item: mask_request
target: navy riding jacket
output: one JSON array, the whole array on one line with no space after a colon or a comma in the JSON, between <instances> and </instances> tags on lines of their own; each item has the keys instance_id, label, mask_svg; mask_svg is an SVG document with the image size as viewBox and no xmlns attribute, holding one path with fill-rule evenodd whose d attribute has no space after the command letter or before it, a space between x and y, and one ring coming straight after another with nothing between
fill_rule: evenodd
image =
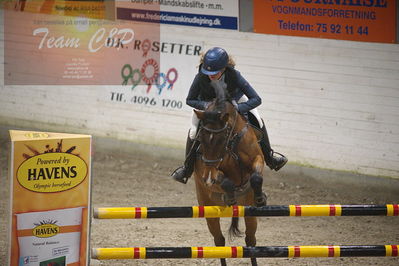
<instances>
[{"instance_id":1,"label":"navy riding jacket","mask_svg":"<svg viewBox=\"0 0 399 266\"><path fill-rule=\"evenodd\" d=\"M240 72L231 67L227 67L224 74L224 81L227 85L226 89L229 97L237 102L244 95L248 96L248 101L244 102L238 104L238 111L242 114L244 114L260 105L261 103L261 99L259 96L249 83L242 76ZM195 77L191 85L188 95L186 99L186 104L196 109L203 110L205 109L208 102L213 100L216 96L214 89L211 85L209 77L203 73L199 72Z\"/></svg>"}]
</instances>

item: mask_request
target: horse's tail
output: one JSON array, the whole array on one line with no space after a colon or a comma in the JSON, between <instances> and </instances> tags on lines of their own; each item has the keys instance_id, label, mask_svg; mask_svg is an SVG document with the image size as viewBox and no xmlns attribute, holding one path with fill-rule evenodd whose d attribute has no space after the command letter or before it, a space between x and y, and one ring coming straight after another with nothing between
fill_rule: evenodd
<instances>
[{"instance_id":1,"label":"horse's tail","mask_svg":"<svg viewBox=\"0 0 399 266\"><path fill-rule=\"evenodd\" d=\"M239 223L239 217L233 217L230 225L229 232L229 238L231 239L235 237L240 237L242 236L242 232L240 231L238 227Z\"/></svg>"}]
</instances>

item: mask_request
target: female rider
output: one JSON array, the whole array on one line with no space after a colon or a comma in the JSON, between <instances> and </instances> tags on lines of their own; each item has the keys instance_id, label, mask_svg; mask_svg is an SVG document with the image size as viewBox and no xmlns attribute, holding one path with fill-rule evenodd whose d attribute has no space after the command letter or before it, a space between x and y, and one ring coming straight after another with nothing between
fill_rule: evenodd
<instances>
[{"instance_id":1,"label":"female rider","mask_svg":"<svg viewBox=\"0 0 399 266\"><path fill-rule=\"evenodd\" d=\"M196 109L205 110L207 106L216 96L214 89L211 85L211 81L216 81L221 83L222 87L226 88L226 93L231 97L238 112L248 117L250 122L263 131L263 137L260 144L267 165L273 170L277 171L283 167L287 162L287 158L280 154L282 156L275 156L270 144L265 126L256 109L261 103L261 99L256 92L234 67L235 63L223 48L215 47L208 50L201 61L200 70L193 81L186 99L186 104ZM176 180L185 184L193 172L195 159L195 155L199 142L195 139L199 122L199 120L193 111L192 120L192 124L188 134L186 146L186 158L183 166L179 167L172 173L172 177Z\"/></svg>"}]
</instances>

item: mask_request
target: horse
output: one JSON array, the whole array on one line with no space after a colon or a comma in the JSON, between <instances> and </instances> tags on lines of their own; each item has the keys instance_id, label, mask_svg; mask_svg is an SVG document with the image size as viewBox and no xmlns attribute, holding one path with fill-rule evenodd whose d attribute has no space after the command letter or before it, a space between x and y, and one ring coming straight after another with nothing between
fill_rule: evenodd
<instances>
[{"instance_id":1,"label":"horse","mask_svg":"<svg viewBox=\"0 0 399 266\"><path fill-rule=\"evenodd\" d=\"M226 99L224 90L219 86L213 84L217 96L204 111L194 110L201 123L197 136L200 143L194 167L194 176L196 188L197 199L200 206L227 205L250 205L261 206L266 205L266 195L262 190L264 159L256 133L247 120L236 109L232 102ZM225 246L225 240L220 225L220 218L206 218L208 228L213 237L216 246ZM245 217L245 240L246 246L256 246L257 217ZM233 217L229 230L229 237L242 236L238 226L238 217ZM251 258L252 265L257 265L256 258ZM221 265L226 265L226 259L221 259Z\"/></svg>"}]
</instances>

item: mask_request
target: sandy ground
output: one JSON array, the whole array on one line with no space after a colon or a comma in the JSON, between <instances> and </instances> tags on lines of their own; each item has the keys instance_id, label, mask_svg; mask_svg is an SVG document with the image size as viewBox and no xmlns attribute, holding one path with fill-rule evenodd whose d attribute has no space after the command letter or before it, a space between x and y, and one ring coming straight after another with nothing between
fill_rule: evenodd
<instances>
[{"instance_id":1,"label":"sandy ground","mask_svg":"<svg viewBox=\"0 0 399 266\"><path fill-rule=\"evenodd\" d=\"M92 199L93 207L140 206L152 207L169 206L190 206L197 205L193 179L186 185L178 183L169 178L170 172L182 162L172 156L163 156L156 152L123 152L102 150L98 148L94 151L92 168L93 188ZM269 205L308 204L382 204L399 202L399 179L389 180L346 174L340 174L288 165L277 173L266 170L264 189L269 194ZM399 217L273 217L259 218L257 241L259 246L280 245L366 245L399 244ZM213 246L213 240L203 219L148 219L146 220L93 220L91 235L91 247L160 247ZM399 265L399 258L382 258L304 258L288 259L284 258L272 259L264 258L258 260L259 265ZM1 220L0 231L0 244L6 248L6 238L7 206L5 196L8 192L7 177L8 160L7 155L7 140L0 139L1 200L0 211ZM211 259L192 260L171 259L169 260L148 260L130 261L126 260L93 262L92 264L109 265L219 265L219 260ZM250 265L249 259L229 259L228 265ZM244 237L226 241L228 245L244 246ZM0 265L5 265L6 249L0 250ZM222 218L222 224L226 234L230 222L230 218ZM244 224L241 220L240 229L244 230Z\"/></svg>"}]
</instances>

